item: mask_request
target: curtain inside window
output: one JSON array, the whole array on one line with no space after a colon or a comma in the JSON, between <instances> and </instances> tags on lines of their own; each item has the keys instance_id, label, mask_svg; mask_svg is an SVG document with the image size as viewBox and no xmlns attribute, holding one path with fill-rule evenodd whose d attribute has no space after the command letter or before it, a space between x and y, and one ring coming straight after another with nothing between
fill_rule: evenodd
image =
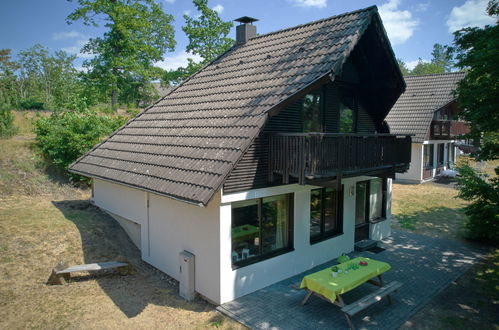
<instances>
[{"instance_id":1,"label":"curtain inside window","mask_svg":"<svg viewBox=\"0 0 499 330\"><path fill-rule=\"evenodd\" d=\"M374 179L370 181L370 191L369 216L370 220L380 218L382 217L382 179Z\"/></svg>"}]
</instances>

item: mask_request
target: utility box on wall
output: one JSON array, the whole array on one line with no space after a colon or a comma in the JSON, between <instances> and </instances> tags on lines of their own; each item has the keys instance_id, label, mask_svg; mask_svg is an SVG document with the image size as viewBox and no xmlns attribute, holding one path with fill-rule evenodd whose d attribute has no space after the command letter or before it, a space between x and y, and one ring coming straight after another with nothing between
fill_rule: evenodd
<instances>
[{"instance_id":1,"label":"utility box on wall","mask_svg":"<svg viewBox=\"0 0 499 330\"><path fill-rule=\"evenodd\" d=\"M195 297L195 256L191 253L186 251L180 252L179 259L180 271L179 292L180 296L189 301L192 301Z\"/></svg>"}]
</instances>

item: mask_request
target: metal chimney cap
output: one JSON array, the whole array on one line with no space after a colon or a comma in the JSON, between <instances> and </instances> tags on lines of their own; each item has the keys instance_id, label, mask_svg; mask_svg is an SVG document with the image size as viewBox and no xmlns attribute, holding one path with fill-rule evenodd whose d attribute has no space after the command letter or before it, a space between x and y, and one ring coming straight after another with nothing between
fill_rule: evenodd
<instances>
[{"instance_id":1,"label":"metal chimney cap","mask_svg":"<svg viewBox=\"0 0 499 330\"><path fill-rule=\"evenodd\" d=\"M252 23L256 21L258 21L258 19L247 16L244 16L239 18L234 20L234 21L239 22L243 24Z\"/></svg>"}]
</instances>

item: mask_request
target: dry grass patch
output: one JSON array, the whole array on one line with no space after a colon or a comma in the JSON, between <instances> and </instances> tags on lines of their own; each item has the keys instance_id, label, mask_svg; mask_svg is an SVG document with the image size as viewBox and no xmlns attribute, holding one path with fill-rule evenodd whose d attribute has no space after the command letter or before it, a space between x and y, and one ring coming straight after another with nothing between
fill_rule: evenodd
<instances>
[{"instance_id":1,"label":"dry grass patch","mask_svg":"<svg viewBox=\"0 0 499 330\"><path fill-rule=\"evenodd\" d=\"M166 275L141 261L140 254L116 222L84 200L53 201L45 197L30 197L13 196L0 200L0 329L43 328L138 328L142 329L163 328L179 329L183 328L202 329L214 327L225 329L244 327L217 313L213 306L199 298L190 304L179 297L177 283ZM121 276L112 271L102 274L92 275L82 274L73 278L67 285L48 287L45 283L53 266L60 260L66 260L73 264L115 260L122 258L129 260L137 270L136 274Z\"/></svg>"},{"instance_id":2,"label":"dry grass patch","mask_svg":"<svg viewBox=\"0 0 499 330\"><path fill-rule=\"evenodd\" d=\"M416 185L400 184L393 184L393 195L392 208L393 220L392 224L394 228L399 228L435 237L457 238L462 236L462 225L466 218L462 210L468 203L456 197L459 192L451 185L443 185L430 182L423 184Z\"/></svg>"}]
</instances>

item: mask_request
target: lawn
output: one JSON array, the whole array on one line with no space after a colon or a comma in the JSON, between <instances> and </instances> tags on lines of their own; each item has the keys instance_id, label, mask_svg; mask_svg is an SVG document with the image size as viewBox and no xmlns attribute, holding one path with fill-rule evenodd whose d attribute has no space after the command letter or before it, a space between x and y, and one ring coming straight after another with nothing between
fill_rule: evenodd
<instances>
[{"instance_id":1,"label":"lawn","mask_svg":"<svg viewBox=\"0 0 499 330\"><path fill-rule=\"evenodd\" d=\"M499 314L497 313L499 301L499 249L483 247L489 251L486 258L477 262L464 275L454 282L420 311L408 320L401 329L464 329L499 329ZM406 230L438 238L460 240L465 244L478 244L464 241L463 223L467 220L462 208L468 203L457 198L457 190L451 185L443 185L430 182L418 185L394 184L392 208L393 218L392 226L397 229ZM487 164L486 168L493 168L497 162Z\"/></svg>"},{"instance_id":2,"label":"lawn","mask_svg":"<svg viewBox=\"0 0 499 330\"><path fill-rule=\"evenodd\" d=\"M88 200L90 193L89 189L73 187L58 174L51 172L50 168L36 152L33 135L30 131L31 113L16 113L16 121L21 128L19 134L9 140L0 140L0 329L51 328L97 328L101 329L122 328L175 328L204 329L208 328L239 329L243 326L219 314L212 305L199 298L192 302L186 302L178 296L178 284L174 280L142 261L139 252L114 220L90 204ZM45 284L52 269L58 261L65 260L72 264L108 261L123 258L129 260L138 271L131 275L121 276L113 272L97 275L77 274L68 284L60 286L49 286Z\"/></svg>"}]
</instances>

